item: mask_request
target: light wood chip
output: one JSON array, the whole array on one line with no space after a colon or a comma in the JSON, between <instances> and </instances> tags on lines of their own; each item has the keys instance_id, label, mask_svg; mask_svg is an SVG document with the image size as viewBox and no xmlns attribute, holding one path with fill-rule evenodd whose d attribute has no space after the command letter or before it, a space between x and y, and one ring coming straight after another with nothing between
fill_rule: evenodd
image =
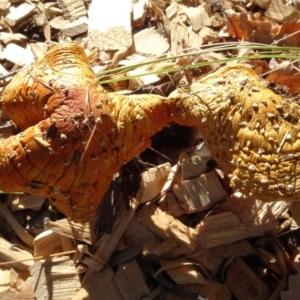
<instances>
[{"instance_id":1,"label":"light wood chip","mask_svg":"<svg viewBox=\"0 0 300 300\"><path fill-rule=\"evenodd\" d=\"M66 25L62 28L62 35L68 37L73 37L81 34L87 31L88 27L88 20L86 17L82 17Z\"/></svg>"},{"instance_id":2,"label":"light wood chip","mask_svg":"<svg viewBox=\"0 0 300 300\"><path fill-rule=\"evenodd\" d=\"M128 224L133 217L138 206L136 199L132 198L130 205L130 209L126 210L125 206L120 204L120 208L115 222L114 227L112 234L105 234L97 243L95 251L94 256L98 258L103 262L107 262L116 248ZM83 284L89 281L96 271L90 268L83 279ZM104 268L104 263L103 266Z\"/></svg>"},{"instance_id":3,"label":"light wood chip","mask_svg":"<svg viewBox=\"0 0 300 300\"><path fill-rule=\"evenodd\" d=\"M0 261L3 262L8 262L15 261L13 262L8 265L20 270L27 270L33 263L32 256L32 254L25 250L21 249L16 245L13 245L5 240L4 238L0 237ZM29 261L23 261L23 262L20 260L27 260L25 259L29 259Z\"/></svg>"},{"instance_id":4,"label":"light wood chip","mask_svg":"<svg viewBox=\"0 0 300 300\"><path fill-rule=\"evenodd\" d=\"M118 269L113 279L120 293L124 299L128 300L132 300L141 299L141 297L147 295L149 292L149 288L144 278L144 276L139 266L135 260L132 260L120 265L119 265Z\"/></svg>"},{"instance_id":5,"label":"light wood chip","mask_svg":"<svg viewBox=\"0 0 300 300\"><path fill-rule=\"evenodd\" d=\"M83 16L86 16L87 12L83 0L58 0L59 6L61 9L63 13L64 18L72 21L77 19Z\"/></svg>"},{"instance_id":6,"label":"light wood chip","mask_svg":"<svg viewBox=\"0 0 300 300\"><path fill-rule=\"evenodd\" d=\"M173 191L180 203L187 213L192 213L212 208L215 205L225 199L227 195L220 182L214 170L208 173L204 174L197 178L183 181L173 186Z\"/></svg>"},{"instance_id":7,"label":"light wood chip","mask_svg":"<svg viewBox=\"0 0 300 300\"><path fill-rule=\"evenodd\" d=\"M165 191L164 187L165 187L168 181L172 181L173 176L176 171L175 169L171 169L170 163L165 163L165 164L151 168L141 174L141 181L139 190L136 197L139 203L143 203L154 199L160 195Z\"/></svg>"},{"instance_id":8,"label":"light wood chip","mask_svg":"<svg viewBox=\"0 0 300 300\"><path fill-rule=\"evenodd\" d=\"M90 279L85 286L81 288L72 300L84 300L88 299L93 300L99 300L101 294L101 300L124 300L119 291L113 279L114 277L114 272L110 269L105 269L99 273L95 273Z\"/></svg>"},{"instance_id":9,"label":"light wood chip","mask_svg":"<svg viewBox=\"0 0 300 300\"><path fill-rule=\"evenodd\" d=\"M290 21L292 21L298 18L298 14L293 6L288 5L284 4L280 1L274 0L272 0L271 3L265 13L265 16L277 22L282 23Z\"/></svg>"},{"instance_id":10,"label":"light wood chip","mask_svg":"<svg viewBox=\"0 0 300 300\"><path fill-rule=\"evenodd\" d=\"M154 205L150 205L148 206L144 206L138 213L140 222L148 228L159 236L164 239L172 238L178 244L186 246L190 250L194 251L198 245L192 238L193 235L196 235L197 231L195 229L188 227L182 223L178 220L162 211L162 210Z\"/></svg>"},{"instance_id":11,"label":"light wood chip","mask_svg":"<svg viewBox=\"0 0 300 300\"><path fill-rule=\"evenodd\" d=\"M167 53L170 47L169 43L166 37L165 37L155 29L153 28L150 28L140 31L133 36L135 49L136 53L142 55L149 57L152 56L157 57Z\"/></svg>"},{"instance_id":12,"label":"light wood chip","mask_svg":"<svg viewBox=\"0 0 300 300\"><path fill-rule=\"evenodd\" d=\"M35 237L34 241L33 241L35 253L35 256L45 256L50 255L56 253L62 252L63 250L60 237L58 233L51 231L53 230L46 230Z\"/></svg>"},{"instance_id":13,"label":"light wood chip","mask_svg":"<svg viewBox=\"0 0 300 300\"><path fill-rule=\"evenodd\" d=\"M95 237L93 231L92 233L90 227L89 223L76 223L73 221L67 219L63 219L55 222L49 221L45 224L46 228L51 230L61 235L63 235L74 239L77 240L83 241L89 244L91 244L95 241Z\"/></svg>"},{"instance_id":14,"label":"light wood chip","mask_svg":"<svg viewBox=\"0 0 300 300\"><path fill-rule=\"evenodd\" d=\"M16 299L21 300L25 300L23 299L30 300L36 300L34 292L34 286L33 277L28 277L26 281L24 283L19 293L18 294Z\"/></svg>"},{"instance_id":15,"label":"light wood chip","mask_svg":"<svg viewBox=\"0 0 300 300\"><path fill-rule=\"evenodd\" d=\"M55 258L47 260L42 260L38 261L30 268L30 272L33 278L35 289L36 300L42 300L61 299L72 299L80 288L81 287L79 275L77 273L76 269L72 260L65 256L63 257Z\"/></svg>"},{"instance_id":16,"label":"light wood chip","mask_svg":"<svg viewBox=\"0 0 300 300\"><path fill-rule=\"evenodd\" d=\"M132 45L131 24L131 18L132 4L130 0L113 0L109 1L103 0L93 0L88 11L89 20L88 39L88 49L97 48L101 50L117 51L118 50L127 50Z\"/></svg>"},{"instance_id":17,"label":"light wood chip","mask_svg":"<svg viewBox=\"0 0 300 300\"><path fill-rule=\"evenodd\" d=\"M20 22L25 19L29 16L32 15L35 9L35 5L34 5L27 3L23 3L11 10L11 11L5 18L8 24L13 27L14 26Z\"/></svg>"},{"instance_id":18,"label":"light wood chip","mask_svg":"<svg viewBox=\"0 0 300 300\"><path fill-rule=\"evenodd\" d=\"M258 277L255 274L246 264L241 258L235 258L230 265L228 269L225 283L231 292L235 295L238 300L242 300L246 299L257 300L268 299L269 295L269 291L268 288L262 280Z\"/></svg>"},{"instance_id":19,"label":"light wood chip","mask_svg":"<svg viewBox=\"0 0 300 300\"><path fill-rule=\"evenodd\" d=\"M209 281L207 279L206 284L191 284L185 285L185 287L195 293L197 293L203 296L207 299L218 300L230 300L232 295L228 288L225 284L217 283L219 282Z\"/></svg>"}]
</instances>

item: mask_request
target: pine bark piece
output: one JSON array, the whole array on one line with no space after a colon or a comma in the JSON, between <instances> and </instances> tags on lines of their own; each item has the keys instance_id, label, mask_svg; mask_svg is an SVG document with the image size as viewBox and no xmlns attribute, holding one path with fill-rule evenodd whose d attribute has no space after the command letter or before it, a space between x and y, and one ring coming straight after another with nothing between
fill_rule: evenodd
<instances>
[{"instance_id":1,"label":"pine bark piece","mask_svg":"<svg viewBox=\"0 0 300 300\"><path fill-rule=\"evenodd\" d=\"M72 299L80 288L81 287L79 275L78 275L75 267L73 261L68 258L70 257L60 257L47 260L41 260L36 262L30 269L31 274L34 279L35 293L37 300L44 299Z\"/></svg>"},{"instance_id":2,"label":"pine bark piece","mask_svg":"<svg viewBox=\"0 0 300 300\"><path fill-rule=\"evenodd\" d=\"M0 260L1 262L5 262L16 261L16 262L11 263L8 265L19 270L25 270L29 269L29 267L33 265L33 260L30 260L33 258L32 254L27 251L14 246L5 240L4 238L0 237ZM28 258L28 261L18 262L19 261L24 260Z\"/></svg>"},{"instance_id":3,"label":"pine bark piece","mask_svg":"<svg viewBox=\"0 0 300 300\"><path fill-rule=\"evenodd\" d=\"M139 266L135 260L132 260L120 265L119 265L118 269L113 279L120 293L124 299L133 300L140 299L145 296L149 293L149 288L144 278L144 276Z\"/></svg>"},{"instance_id":4,"label":"pine bark piece","mask_svg":"<svg viewBox=\"0 0 300 300\"><path fill-rule=\"evenodd\" d=\"M13 27L14 26L23 20L27 18L31 15L32 15L35 9L35 6L31 4L27 3L23 3L9 13L5 18L9 25Z\"/></svg>"},{"instance_id":5,"label":"pine bark piece","mask_svg":"<svg viewBox=\"0 0 300 300\"><path fill-rule=\"evenodd\" d=\"M101 294L101 300L122 300L124 299L121 295L114 281L114 272L109 268L103 270L103 271L99 273L95 273L90 279L84 287L82 287L74 297L73 300L83 300L87 299L94 300L98 300Z\"/></svg>"},{"instance_id":6,"label":"pine bark piece","mask_svg":"<svg viewBox=\"0 0 300 300\"><path fill-rule=\"evenodd\" d=\"M166 54L170 47L169 43L166 37L162 36L160 32L153 28L149 28L142 30L137 33L133 35L134 44L136 53L147 57L154 56L154 57L158 57L164 54Z\"/></svg>"},{"instance_id":7,"label":"pine bark piece","mask_svg":"<svg viewBox=\"0 0 300 300\"><path fill-rule=\"evenodd\" d=\"M59 6L63 12L63 15L65 19L68 19L72 21L87 15L87 12L83 0L59 0L58 2Z\"/></svg>"},{"instance_id":8,"label":"pine bark piece","mask_svg":"<svg viewBox=\"0 0 300 300\"><path fill-rule=\"evenodd\" d=\"M180 203L187 213L192 213L209 209L226 198L227 195L220 182L214 170L210 172L202 175L198 178L182 181L181 183L173 185L173 191L178 199Z\"/></svg>"},{"instance_id":9,"label":"pine bark piece","mask_svg":"<svg viewBox=\"0 0 300 300\"><path fill-rule=\"evenodd\" d=\"M110 51L127 50L132 44L131 25L130 23L131 19L130 15L132 10L132 4L130 0L115 0L111 1L101 0L93 0L90 6L88 14L89 18L88 41L88 45L89 49L96 48L100 50Z\"/></svg>"},{"instance_id":10,"label":"pine bark piece","mask_svg":"<svg viewBox=\"0 0 300 300\"><path fill-rule=\"evenodd\" d=\"M92 233L90 227L89 223L76 223L67 219L63 219L53 222L54 221L49 221L45 224L47 229L50 229L60 235L63 235L67 237L85 242L89 244L93 244L95 241L95 236L93 232Z\"/></svg>"},{"instance_id":11,"label":"pine bark piece","mask_svg":"<svg viewBox=\"0 0 300 300\"><path fill-rule=\"evenodd\" d=\"M268 288L262 280L256 276L256 275L245 263L241 258L235 258L228 268L227 273L225 284L229 289L236 297L239 300L249 299L258 300L268 299L269 295L269 291Z\"/></svg>"}]
</instances>

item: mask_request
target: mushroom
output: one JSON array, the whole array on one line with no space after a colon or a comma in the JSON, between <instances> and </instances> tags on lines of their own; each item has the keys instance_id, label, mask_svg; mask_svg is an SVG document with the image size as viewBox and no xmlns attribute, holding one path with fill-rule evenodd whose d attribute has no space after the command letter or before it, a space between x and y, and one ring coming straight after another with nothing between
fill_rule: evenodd
<instances>
[{"instance_id":1,"label":"mushroom","mask_svg":"<svg viewBox=\"0 0 300 300\"><path fill-rule=\"evenodd\" d=\"M297 104L271 91L262 80L258 79L252 70L244 66L230 66L223 68L188 87L178 88L167 98L156 95L134 95L126 96L106 92L97 82L82 48L72 43L54 46L44 58L16 75L4 90L2 104L7 114L23 131L0 142L0 189L7 192L20 191L47 196L59 210L74 221L83 222L88 220L96 210L114 175L124 163L143 151L150 145L150 138L171 121L187 126L195 126L201 131L211 150L212 156L229 177L232 188L264 200L298 199L300 192L300 169L298 159L300 143L299 122L300 111Z\"/></svg>"}]
</instances>

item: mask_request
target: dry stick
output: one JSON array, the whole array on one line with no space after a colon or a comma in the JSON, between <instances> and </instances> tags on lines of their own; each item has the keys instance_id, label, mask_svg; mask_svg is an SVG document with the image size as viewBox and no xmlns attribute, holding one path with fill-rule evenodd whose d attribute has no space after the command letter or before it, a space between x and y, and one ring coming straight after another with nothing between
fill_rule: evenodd
<instances>
[{"instance_id":1,"label":"dry stick","mask_svg":"<svg viewBox=\"0 0 300 300\"><path fill-rule=\"evenodd\" d=\"M33 260L38 260L43 259L50 258L58 256L66 255L70 254L74 254L77 250L69 250L71 251L62 252L48 255L44 256L39 256L26 259L15 261L4 262L0 263L0 266L8 265L10 264L22 262Z\"/></svg>"}]
</instances>

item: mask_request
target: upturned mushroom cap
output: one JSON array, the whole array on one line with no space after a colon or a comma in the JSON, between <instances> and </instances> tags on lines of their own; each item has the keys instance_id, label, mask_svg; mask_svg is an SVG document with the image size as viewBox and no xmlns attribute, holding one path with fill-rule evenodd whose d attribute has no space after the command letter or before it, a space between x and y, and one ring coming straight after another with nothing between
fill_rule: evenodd
<instances>
[{"instance_id":1,"label":"upturned mushroom cap","mask_svg":"<svg viewBox=\"0 0 300 300\"><path fill-rule=\"evenodd\" d=\"M7 113L15 123L25 130L21 133L3 141L0 147L1 164L0 169L0 189L10 192L17 191L43 195L51 199L56 207L60 209L65 215L77 221L87 221L95 211L110 183L113 176L124 163L140 153L150 145L150 137L165 126L170 119L167 103L154 95L127 97L105 92L94 80L94 74L91 70L87 59L82 49L74 44L66 44L54 47L43 60L16 75L4 91L3 100L3 106Z\"/></svg>"},{"instance_id":2,"label":"upturned mushroom cap","mask_svg":"<svg viewBox=\"0 0 300 300\"><path fill-rule=\"evenodd\" d=\"M285 200L300 200L300 112L299 105L291 100L276 94L268 88L266 82L259 79L251 69L241 65L225 67L199 81L188 88L179 88L170 95L169 101L174 121L185 126L195 126L200 130L207 142L213 158L229 178L232 189L265 201Z\"/></svg>"},{"instance_id":3,"label":"upturned mushroom cap","mask_svg":"<svg viewBox=\"0 0 300 300\"><path fill-rule=\"evenodd\" d=\"M259 80L251 69L243 66L231 66L223 68L188 87L176 89L168 98L152 95L141 95L123 96L113 93L108 93L96 82L87 58L81 48L74 44L66 44L53 47L43 59L15 76L3 93L3 106L12 120L25 131L0 142L0 189L7 192L20 191L47 196L67 216L77 221L87 221L96 210L114 175L124 163L140 153L150 145L150 137L160 130L172 120L186 126L195 126L201 131L211 150L212 156L229 177L232 188L264 200L297 200L300 196L300 166L299 162L300 138L299 105L271 91L263 81Z\"/></svg>"}]
</instances>

